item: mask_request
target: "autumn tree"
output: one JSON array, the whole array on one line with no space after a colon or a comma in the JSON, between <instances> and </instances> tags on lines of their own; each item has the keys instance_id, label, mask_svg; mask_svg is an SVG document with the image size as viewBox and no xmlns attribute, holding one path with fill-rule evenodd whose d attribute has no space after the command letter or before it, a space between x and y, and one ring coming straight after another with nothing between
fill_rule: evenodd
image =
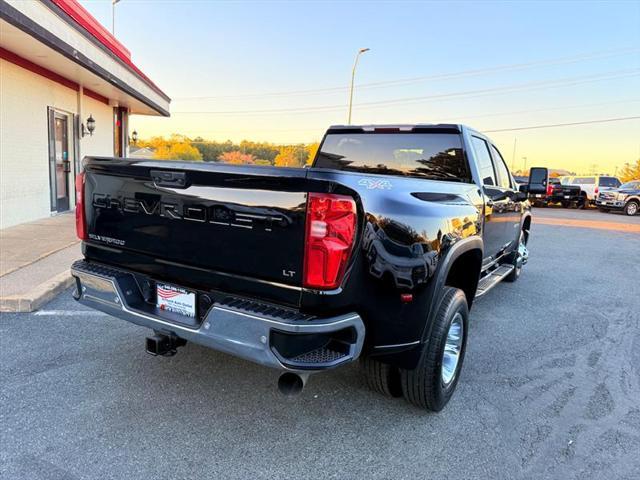
<instances>
[{"instance_id":1,"label":"autumn tree","mask_svg":"<svg viewBox=\"0 0 640 480\"><path fill-rule=\"evenodd\" d=\"M219 161L232 164L256 164L256 158L252 155L243 153L240 151L235 150L222 153L218 158Z\"/></svg>"},{"instance_id":2,"label":"autumn tree","mask_svg":"<svg viewBox=\"0 0 640 480\"><path fill-rule=\"evenodd\" d=\"M273 144L265 142L255 142L244 140L240 142L238 150L244 153L248 153L252 155L257 159L266 160L268 163L273 164L275 158L279 152L279 147Z\"/></svg>"},{"instance_id":3,"label":"autumn tree","mask_svg":"<svg viewBox=\"0 0 640 480\"><path fill-rule=\"evenodd\" d=\"M305 163L307 165L311 165L316 155L319 148L319 144L320 143L317 142L306 145L306 149L308 157Z\"/></svg>"},{"instance_id":4,"label":"autumn tree","mask_svg":"<svg viewBox=\"0 0 640 480\"><path fill-rule=\"evenodd\" d=\"M154 158L158 159L169 160L200 161L202 161L202 156L198 150L189 143L185 142L179 142L177 143L163 144L156 148L154 152Z\"/></svg>"},{"instance_id":5,"label":"autumn tree","mask_svg":"<svg viewBox=\"0 0 640 480\"><path fill-rule=\"evenodd\" d=\"M236 143L229 140L222 142L207 140L201 137L190 138L184 135L173 134L168 137L156 136L147 140L139 139L136 146L150 148L156 152L155 158L174 159L180 155L182 159L191 160L201 160L209 162L223 161L228 163L266 165L298 167L311 164L319 147L318 143L290 145L280 145L268 142L257 142L246 140ZM199 154L199 158L192 149L187 148L184 144L196 149Z\"/></svg>"},{"instance_id":6,"label":"autumn tree","mask_svg":"<svg viewBox=\"0 0 640 480\"><path fill-rule=\"evenodd\" d=\"M622 169L620 173L619 177L622 182L627 182L632 180L636 180L640 179L640 158L634 163L636 164L632 164L626 163Z\"/></svg>"},{"instance_id":7,"label":"autumn tree","mask_svg":"<svg viewBox=\"0 0 640 480\"><path fill-rule=\"evenodd\" d=\"M302 167L307 161L309 154L304 145L286 145L280 147L279 152L274 161L275 166L286 167Z\"/></svg>"}]
</instances>

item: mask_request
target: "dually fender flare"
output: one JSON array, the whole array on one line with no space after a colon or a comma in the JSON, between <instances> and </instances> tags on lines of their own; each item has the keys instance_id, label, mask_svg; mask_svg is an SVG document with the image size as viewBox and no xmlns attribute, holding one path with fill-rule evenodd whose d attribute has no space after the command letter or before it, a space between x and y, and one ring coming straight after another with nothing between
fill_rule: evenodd
<instances>
[{"instance_id":1,"label":"dually fender flare","mask_svg":"<svg viewBox=\"0 0 640 480\"><path fill-rule=\"evenodd\" d=\"M522 216L520 222L520 227L517 234L518 236L522 230L525 229L526 240L528 241L530 234L530 229L533 219L532 215L530 211L526 211ZM528 227L527 229L524 228L526 222L528 218L529 222Z\"/></svg>"},{"instance_id":2,"label":"dually fender flare","mask_svg":"<svg viewBox=\"0 0 640 480\"><path fill-rule=\"evenodd\" d=\"M451 267L460 256L472 250L479 250L483 259L484 245L481 236L473 236L460 240L451 246L441 260L438 266L436 275L433 279L431 300L421 339L421 345L425 345L426 339L428 339L433 322L433 318L436 313L442 298L443 288Z\"/></svg>"}]
</instances>

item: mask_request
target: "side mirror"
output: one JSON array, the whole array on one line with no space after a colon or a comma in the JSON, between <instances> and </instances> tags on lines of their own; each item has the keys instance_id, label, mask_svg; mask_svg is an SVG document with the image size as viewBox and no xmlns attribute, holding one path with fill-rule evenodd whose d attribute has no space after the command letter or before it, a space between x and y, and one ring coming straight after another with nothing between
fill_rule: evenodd
<instances>
[{"instance_id":1,"label":"side mirror","mask_svg":"<svg viewBox=\"0 0 640 480\"><path fill-rule=\"evenodd\" d=\"M532 167L529 172L528 193L531 194L546 194L549 179L548 174L548 169L543 167Z\"/></svg>"}]
</instances>

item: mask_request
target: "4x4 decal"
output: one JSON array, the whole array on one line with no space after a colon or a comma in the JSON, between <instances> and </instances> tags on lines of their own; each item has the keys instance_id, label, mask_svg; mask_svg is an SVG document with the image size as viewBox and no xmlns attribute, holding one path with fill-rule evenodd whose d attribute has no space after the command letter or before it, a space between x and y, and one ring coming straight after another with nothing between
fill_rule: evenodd
<instances>
[{"instance_id":1,"label":"4x4 decal","mask_svg":"<svg viewBox=\"0 0 640 480\"><path fill-rule=\"evenodd\" d=\"M364 186L368 189L373 189L388 190L392 189L392 185L390 181L383 179L376 179L364 178L358 181L358 185Z\"/></svg>"}]
</instances>

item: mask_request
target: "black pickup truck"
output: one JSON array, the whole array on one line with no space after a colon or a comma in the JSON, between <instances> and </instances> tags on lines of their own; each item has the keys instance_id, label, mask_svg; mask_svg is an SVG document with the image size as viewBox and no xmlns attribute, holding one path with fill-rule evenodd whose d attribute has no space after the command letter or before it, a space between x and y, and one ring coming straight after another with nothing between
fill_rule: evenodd
<instances>
[{"instance_id":1,"label":"black pickup truck","mask_svg":"<svg viewBox=\"0 0 640 480\"><path fill-rule=\"evenodd\" d=\"M561 204L565 209L573 206L585 208L586 203L579 186L573 185L562 184L559 178L549 177L546 169L544 170L538 169L538 175L546 175L547 182L544 193L529 194L529 198L533 207L548 206L554 204ZM534 182L538 179L534 178L531 182Z\"/></svg>"},{"instance_id":2,"label":"black pickup truck","mask_svg":"<svg viewBox=\"0 0 640 480\"><path fill-rule=\"evenodd\" d=\"M458 381L469 330L468 319L471 303L502 280L515 281L528 257L526 245L531 223L527 194L519 192L496 146L484 135L461 125L404 125L396 126L338 126L328 129L311 168L283 168L184 162L87 157L77 181L77 229L85 257L71 266L76 281L75 298L84 304L155 331L145 342L149 354L171 355L188 340L280 370L279 387L285 393L299 392L310 374L342 365L360 358L369 386L384 394L404 397L413 404L438 412L448 402Z\"/></svg>"}]
</instances>

